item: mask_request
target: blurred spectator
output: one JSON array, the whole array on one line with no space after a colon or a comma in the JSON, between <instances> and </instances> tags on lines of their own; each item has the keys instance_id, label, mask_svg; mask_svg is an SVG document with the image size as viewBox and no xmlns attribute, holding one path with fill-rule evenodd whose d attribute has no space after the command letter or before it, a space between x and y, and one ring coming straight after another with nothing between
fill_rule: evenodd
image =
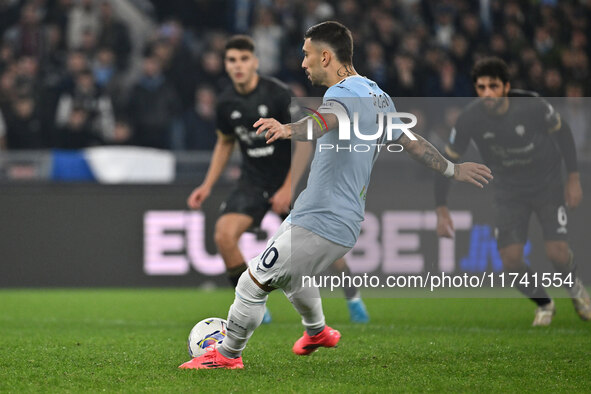
<instances>
[{"instance_id":1,"label":"blurred spectator","mask_svg":"<svg viewBox=\"0 0 591 394\"><path fill-rule=\"evenodd\" d=\"M117 19L114 15L112 6L109 1L103 0L100 5L100 32L97 41L98 46L111 49L115 55L115 63L119 70L125 70L129 62L129 53L131 49L131 44L128 30L126 25Z\"/></svg>"},{"instance_id":2,"label":"blurred spectator","mask_svg":"<svg viewBox=\"0 0 591 394\"><path fill-rule=\"evenodd\" d=\"M229 31L234 34L246 34L252 22L252 18L255 7L254 1L246 0L229 0L228 2L227 23Z\"/></svg>"},{"instance_id":3,"label":"blurred spectator","mask_svg":"<svg viewBox=\"0 0 591 394\"><path fill-rule=\"evenodd\" d=\"M546 64L551 66L555 66L559 64L559 52L555 42L553 38L550 34L547 28L543 26L540 26L535 29L534 43L534 47L538 53L542 61Z\"/></svg>"},{"instance_id":4,"label":"blurred spectator","mask_svg":"<svg viewBox=\"0 0 591 394\"><path fill-rule=\"evenodd\" d=\"M427 82L427 91L434 97L442 97L446 96L451 97L466 97L472 95L472 86L467 76L458 74L452 62L446 59L443 63L439 73L436 77L431 77Z\"/></svg>"},{"instance_id":5,"label":"blurred spectator","mask_svg":"<svg viewBox=\"0 0 591 394\"><path fill-rule=\"evenodd\" d=\"M217 140L216 129L216 107L216 97L215 92L212 87L203 85L198 87L195 93L195 107L185 112L183 116L184 142L185 149L192 150L212 150Z\"/></svg>"},{"instance_id":6,"label":"blurred spectator","mask_svg":"<svg viewBox=\"0 0 591 394\"><path fill-rule=\"evenodd\" d=\"M40 92L39 67L39 63L37 59L31 56L21 56L16 63L16 83L15 87L18 94L25 95L38 95Z\"/></svg>"},{"instance_id":7,"label":"blurred spectator","mask_svg":"<svg viewBox=\"0 0 591 394\"><path fill-rule=\"evenodd\" d=\"M47 38L45 50L41 59L40 62L42 69L41 71L46 84L55 87L61 82L61 74L65 64L66 52L62 32L58 25L54 24L51 24L46 27Z\"/></svg>"},{"instance_id":8,"label":"blurred spectator","mask_svg":"<svg viewBox=\"0 0 591 394\"><path fill-rule=\"evenodd\" d=\"M184 28L178 20L170 19L160 26L156 40L153 44L151 51L159 60L163 73L168 81L175 90L183 109L189 108L193 103L195 86L197 85L195 69L195 64L190 49L190 44L187 42Z\"/></svg>"},{"instance_id":9,"label":"blurred spectator","mask_svg":"<svg viewBox=\"0 0 591 394\"><path fill-rule=\"evenodd\" d=\"M12 103L12 106L5 112L6 134L6 143L7 149L13 150L22 149L39 149L48 147L46 136L43 133L42 125L37 115L37 105L33 96L18 96Z\"/></svg>"},{"instance_id":10,"label":"blurred spectator","mask_svg":"<svg viewBox=\"0 0 591 394\"><path fill-rule=\"evenodd\" d=\"M274 76L279 72L281 64L281 48L283 36L283 30L276 22L273 14L269 8L260 8L256 23L252 30L252 37L255 43L256 54L259 59L259 72L263 75L267 75Z\"/></svg>"},{"instance_id":11,"label":"blurred spectator","mask_svg":"<svg viewBox=\"0 0 591 394\"><path fill-rule=\"evenodd\" d=\"M118 118L115 123L113 137L109 143L109 144L114 145L134 145L134 134L133 129L130 123L127 119L123 118Z\"/></svg>"},{"instance_id":12,"label":"blurred spectator","mask_svg":"<svg viewBox=\"0 0 591 394\"><path fill-rule=\"evenodd\" d=\"M505 25L504 30L504 36L506 40L509 50L511 56L514 57L519 56L519 53L528 45L520 25L514 22L510 21Z\"/></svg>"},{"instance_id":13,"label":"blurred spectator","mask_svg":"<svg viewBox=\"0 0 591 394\"><path fill-rule=\"evenodd\" d=\"M491 36L490 41L490 45L489 43L491 55L498 57L502 59L506 62L510 60L510 55L508 49L507 44L504 38L501 34L496 33Z\"/></svg>"},{"instance_id":14,"label":"blurred spectator","mask_svg":"<svg viewBox=\"0 0 591 394\"><path fill-rule=\"evenodd\" d=\"M460 18L460 29L462 33L468 41L470 45L469 51L472 52L476 51L481 43L486 42L486 35L480 21L476 15L472 13L464 13Z\"/></svg>"},{"instance_id":15,"label":"blurred spectator","mask_svg":"<svg viewBox=\"0 0 591 394\"><path fill-rule=\"evenodd\" d=\"M148 56L144 59L143 68L143 73L140 79L133 88L129 105L129 113L135 134L135 140L138 145L166 149L170 148L171 142L171 134L172 120L180 113L180 103L174 90L163 75L159 59L155 56Z\"/></svg>"},{"instance_id":16,"label":"blurred spectator","mask_svg":"<svg viewBox=\"0 0 591 394\"><path fill-rule=\"evenodd\" d=\"M0 36L3 36L6 30L7 30L17 22L19 17L19 9L20 5L18 0L2 0L0 3Z\"/></svg>"},{"instance_id":17,"label":"blurred spectator","mask_svg":"<svg viewBox=\"0 0 591 394\"><path fill-rule=\"evenodd\" d=\"M95 0L78 0L70 12L68 22L67 40L69 49L79 49L82 45L83 34L87 32L96 36L100 30L100 26L99 11L95 4Z\"/></svg>"},{"instance_id":18,"label":"blurred spectator","mask_svg":"<svg viewBox=\"0 0 591 394\"><path fill-rule=\"evenodd\" d=\"M589 63L587 54L581 50L571 49L567 49L562 52L561 61L566 73L572 78L581 81L585 81L588 85L589 71Z\"/></svg>"},{"instance_id":19,"label":"blurred spectator","mask_svg":"<svg viewBox=\"0 0 591 394\"><path fill-rule=\"evenodd\" d=\"M48 10L45 20L46 19L46 23L58 25L57 26L63 36L67 32L70 13L72 9L75 0L57 0L49 3L52 4ZM64 49L66 44L64 40Z\"/></svg>"},{"instance_id":20,"label":"blurred spectator","mask_svg":"<svg viewBox=\"0 0 591 394\"><path fill-rule=\"evenodd\" d=\"M89 123L92 133L104 140L108 140L112 139L114 123L114 113L111 100L96 84L91 70L83 70L76 76L74 90L63 93L59 98L56 115L56 125L58 129L65 128L72 119L71 113L76 109L82 109L86 112L83 117L79 112L74 119L78 121L82 118ZM81 122L74 122L78 127Z\"/></svg>"},{"instance_id":21,"label":"blurred spectator","mask_svg":"<svg viewBox=\"0 0 591 394\"><path fill-rule=\"evenodd\" d=\"M15 56L14 51L12 46L5 42L0 47L0 73L4 72L14 61L15 60Z\"/></svg>"},{"instance_id":22,"label":"blurred spectator","mask_svg":"<svg viewBox=\"0 0 591 394\"><path fill-rule=\"evenodd\" d=\"M377 12L374 18L375 23L374 30L374 35L370 39L378 41L386 53L395 53L398 43L398 38L402 36L402 29L400 25L393 16L383 12Z\"/></svg>"},{"instance_id":23,"label":"blurred spectator","mask_svg":"<svg viewBox=\"0 0 591 394\"><path fill-rule=\"evenodd\" d=\"M92 63L92 71L97 86L111 99L116 112L120 110L124 107L126 98L123 92L124 83L121 74L116 66L115 54L111 48L107 47L103 47L98 49Z\"/></svg>"},{"instance_id":24,"label":"blurred spectator","mask_svg":"<svg viewBox=\"0 0 591 394\"><path fill-rule=\"evenodd\" d=\"M402 40L400 50L413 57L416 58L420 56L422 48L421 47L421 41L419 35L413 32L414 33L405 34Z\"/></svg>"},{"instance_id":25,"label":"blurred spectator","mask_svg":"<svg viewBox=\"0 0 591 394\"><path fill-rule=\"evenodd\" d=\"M329 20L334 17L335 12L333 6L329 2L320 0L303 0L304 6L304 10L303 14L301 18L300 31L304 32L310 27L314 25L323 21Z\"/></svg>"},{"instance_id":26,"label":"blurred spectator","mask_svg":"<svg viewBox=\"0 0 591 394\"><path fill-rule=\"evenodd\" d=\"M541 62L536 59L530 66L527 70L526 81L526 85L528 89L534 90L538 91L543 88L544 82L544 70Z\"/></svg>"},{"instance_id":27,"label":"blurred spectator","mask_svg":"<svg viewBox=\"0 0 591 394\"><path fill-rule=\"evenodd\" d=\"M201 61L194 72L196 76L196 83L200 85L205 84L215 84L216 91L221 91L224 87L222 77L225 81L222 58L219 53L212 51L207 51L201 56Z\"/></svg>"},{"instance_id":28,"label":"blurred spectator","mask_svg":"<svg viewBox=\"0 0 591 394\"><path fill-rule=\"evenodd\" d=\"M87 59L92 59L96 53L97 45L97 37L96 32L91 29L86 29L82 31L82 35L78 49L83 52Z\"/></svg>"},{"instance_id":29,"label":"blurred spectator","mask_svg":"<svg viewBox=\"0 0 591 394\"><path fill-rule=\"evenodd\" d=\"M370 41L365 46L365 61L363 65L364 70L363 74L377 83L381 86L385 86L387 82L387 66L384 51L381 45L375 42Z\"/></svg>"},{"instance_id":30,"label":"blurred spectator","mask_svg":"<svg viewBox=\"0 0 591 394\"><path fill-rule=\"evenodd\" d=\"M353 0L345 0L339 2L337 6L337 10L338 20L353 31L358 30L362 22L361 18L359 18L360 6L361 6L357 1Z\"/></svg>"},{"instance_id":31,"label":"blurred spectator","mask_svg":"<svg viewBox=\"0 0 591 394\"><path fill-rule=\"evenodd\" d=\"M40 57L43 53L44 41L44 29L41 23L41 16L38 8L32 2L24 5L21 10L19 23L8 30L5 34L5 40L11 44L17 57L24 56Z\"/></svg>"},{"instance_id":32,"label":"blurred spectator","mask_svg":"<svg viewBox=\"0 0 591 394\"><path fill-rule=\"evenodd\" d=\"M561 74L559 70L555 68L547 69L544 74L544 87L540 93L546 97L560 97L564 96L563 82Z\"/></svg>"},{"instance_id":33,"label":"blurred spectator","mask_svg":"<svg viewBox=\"0 0 591 394\"><path fill-rule=\"evenodd\" d=\"M63 149L80 149L93 146L100 145L104 142L102 139L96 132L92 124L92 115L87 109L82 106L75 105L71 110L68 115L67 121L59 127L57 135L57 147Z\"/></svg>"},{"instance_id":34,"label":"blurred spectator","mask_svg":"<svg viewBox=\"0 0 591 394\"><path fill-rule=\"evenodd\" d=\"M450 50L450 56L452 61L453 61L457 71L462 74L469 74L473 63L468 50L469 46L468 42L464 36L460 34L456 34L452 39L452 42Z\"/></svg>"},{"instance_id":35,"label":"blurred spectator","mask_svg":"<svg viewBox=\"0 0 591 394\"><path fill-rule=\"evenodd\" d=\"M438 44L445 48L450 48L453 36L455 32L453 9L447 6L440 6L436 12L436 22L433 28L436 40Z\"/></svg>"},{"instance_id":36,"label":"blurred spectator","mask_svg":"<svg viewBox=\"0 0 591 394\"><path fill-rule=\"evenodd\" d=\"M15 68L13 67L3 72L0 76L0 110L10 107L16 98L16 75Z\"/></svg>"},{"instance_id":37,"label":"blurred spectator","mask_svg":"<svg viewBox=\"0 0 591 394\"><path fill-rule=\"evenodd\" d=\"M405 53L401 53L394 56L393 66L389 79L390 81L388 90L389 94L398 97L407 97L420 96L421 94L415 62L412 56Z\"/></svg>"}]
</instances>

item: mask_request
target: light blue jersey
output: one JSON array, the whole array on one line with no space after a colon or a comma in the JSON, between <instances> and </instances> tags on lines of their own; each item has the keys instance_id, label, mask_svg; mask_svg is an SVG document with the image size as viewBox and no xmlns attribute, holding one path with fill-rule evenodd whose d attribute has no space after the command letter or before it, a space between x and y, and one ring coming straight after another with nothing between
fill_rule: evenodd
<instances>
[{"instance_id":1,"label":"light blue jersey","mask_svg":"<svg viewBox=\"0 0 591 394\"><path fill-rule=\"evenodd\" d=\"M339 130L335 129L328 132L318 139L306 189L300 194L288 219L292 224L302 227L338 244L348 247L354 246L359 235L364 216L366 195L373 165L379 153L378 145L383 144L386 137L386 126L385 115L396 111L391 98L380 89L375 82L360 76L351 76L332 86L325 93L319 113L339 111L347 113L350 127L350 139L339 139ZM358 114L358 130L362 135L369 136L376 135L380 124L384 130L383 134L371 140L365 140L358 137L354 131L354 114ZM394 129L390 140L395 141L403 133L398 129ZM386 150L385 145L379 150Z\"/></svg>"}]
</instances>

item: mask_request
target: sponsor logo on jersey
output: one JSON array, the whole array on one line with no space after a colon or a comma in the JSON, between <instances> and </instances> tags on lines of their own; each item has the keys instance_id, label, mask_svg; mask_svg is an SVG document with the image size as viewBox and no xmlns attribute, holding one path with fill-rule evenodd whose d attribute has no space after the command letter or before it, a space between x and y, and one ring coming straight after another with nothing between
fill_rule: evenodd
<instances>
[{"instance_id":1,"label":"sponsor logo on jersey","mask_svg":"<svg viewBox=\"0 0 591 394\"><path fill-rule=\"evenodd\" d=\"M275 146L271 145L269 146L247 149L247 153L249 157L257 158L260 157L264 157L272 155L274 152Z\"/></svg>"},{"instance_id":2,"label":"sponsor logo on jersey","mask_svg":"<svg viewBox=\"0 0 591 394\"><path fill-rule=\"evenodd\" d=\"M230 118L233 120L238 119L242 117L242 115L239 111L235 110L231 113Z\"/></svg>"},{"instance_id":3,"label":"sponsor logo on jersey","mask_svg":"<svg viewBox=\"0 0 591 394\"><path fill-rule=\"evenodd\" d=\"M268 114L269 110L267 106L263 104L262 104L258 106L258 112L261 117L266 117Z\"/></svg>"}]
</instances>

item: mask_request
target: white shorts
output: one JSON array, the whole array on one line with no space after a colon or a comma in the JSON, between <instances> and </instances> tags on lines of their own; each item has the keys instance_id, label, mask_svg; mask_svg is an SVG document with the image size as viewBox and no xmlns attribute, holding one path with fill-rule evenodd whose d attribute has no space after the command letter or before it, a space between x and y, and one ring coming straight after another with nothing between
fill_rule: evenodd
<instances>
[{"instance_id":1,"label":"white shorts","mask_svg":"<svg viewBox=\"0 0 591 394\"><path fill-rule=\"evenodd\" d=\"M266 250L248 262L248 265L251 273L259 283L275 288L281 288L288 296L298 291L301 287L302 277L316 275L322 272L335 261L345 255L351 248L334 243L308 230L284 221L273 237L268 241Z\"/></svg>"}]
</instances>

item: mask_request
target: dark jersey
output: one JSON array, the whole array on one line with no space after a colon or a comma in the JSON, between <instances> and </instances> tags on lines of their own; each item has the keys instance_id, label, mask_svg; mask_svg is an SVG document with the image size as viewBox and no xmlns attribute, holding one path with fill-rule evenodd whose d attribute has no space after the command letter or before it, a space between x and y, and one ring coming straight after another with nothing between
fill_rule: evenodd
<instances>
[{"instance_id":1,"label":"dark jersey","mask_svg":"<svg viewBox=\"0 0 591 394\"><path fill-rule=\"evenodd\" d=\"M561 128L560 116L549 103L539 97L510 97L509 107L506 113L499 115L488 112L480 99L474 100L460 115L450 136L450 141L446 151L451 158L457 158L467 150L470 139L474 141L486 165L490 167L495 177L495 183L501 188L506 187L511 190L518 189L530 189L560 177L562 156L551 134Z\"/></svg>"},{"instance_id":2,"label":"dark jersey","mask_svg":"<svg viewBox=\"0 0 591 394\"><path fill-rule=\"evenodd\" d=\"M289 89L279 81L261 76L256 88L250 93L246 95L241 95L231 86L222 93L218 101L216 112L218 129L225 135L238 140L242 154L241 181L253 184L271 191L278 189L284 182L289 170L291 161L291 144L289 140L279 140L270 145L266 144L264 133L257 136L253 124L260 118L274 118L283 124L291 122L290 108L291 96Z\"/></svg>"}]
</instances>

